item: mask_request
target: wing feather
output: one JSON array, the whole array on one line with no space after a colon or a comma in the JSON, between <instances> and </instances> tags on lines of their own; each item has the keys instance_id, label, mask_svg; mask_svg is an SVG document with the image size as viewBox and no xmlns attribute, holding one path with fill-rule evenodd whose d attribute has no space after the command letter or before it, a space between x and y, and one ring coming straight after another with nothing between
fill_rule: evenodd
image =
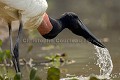
<instances>
[{"instance_id":1,"label":"wing feather","mask_svg":"<svg viewBox=\"0 0 120 80\"><path fill-rule=\"evenodd\" d=\"M8 22L16 20L20 19L19 18L18 10L8 6L3 3L0 2L0 17L3 18Z\"/></svg>"}]
</instances>

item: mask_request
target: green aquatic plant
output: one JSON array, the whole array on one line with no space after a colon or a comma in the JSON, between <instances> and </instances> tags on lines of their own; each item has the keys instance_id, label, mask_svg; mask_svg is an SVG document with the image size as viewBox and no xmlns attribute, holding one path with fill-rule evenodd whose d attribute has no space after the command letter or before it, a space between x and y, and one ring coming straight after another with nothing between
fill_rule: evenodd
<instances>
[{"instance_id":1,"label":"green aquatic plant","mask_svg":"<svg viewBox=\"0 0 120 80\"><path fill-rule=\"evenodd\" d=\"M9 76L8 78L9 74L7 68L7 60L11 60L10 50L3 50L2 47L2 43L3 45L2 40L0 40L0 62L2 65L0 67L1 67L0 76L0 80L10 80Z\"/></svg>"},{"instance_id":2,"label":"green aquatic plant","mask_svg":"<svg viewBox=\"0 0 120 80\"><path fill-rule=\"evenodd\" d=\"M42 80L37 74L37 70L38 72L37 68L33 67L30 72L30 80Z\"/></svg>"},{"instance_id":3,"label":"green aquatic plant","mask_svg":"<svg viewBox=\"0 0 120 80\"><path fill-rule=\"evenodd\" d=\"M101 80L99 79L95 76L90 76L90 80Z\"/></svg>"},{"instance_id":4,"label":"green aquatic plant","mask_svg":"<svg viewBox=\"0 0 120 80\"><path fill-rule=\"evenodd\" d=\"M64 53L62 54L58 54L45 57L45 60L46 58L49 62L48 66L51 67L59 68L63 62L64 63L66 60L65 61L66 54Z\"/></svg>"},{"instance_id":5,"label":"green aquatic plant","mask_svg":"<svg viewBox=\"0 0 120 80\"><path fill-rule=\"evenodd\" d=\"M9 74L11 74L9 70L7 70L7 60L11 60L11 57L10 50L4 50L1 48L2 46L2 40L0 40L0 59L0 63L4 65L2 66L0 66L0 67L4 69L2 70L4 71L0 70L0 80L22 80L23 78L22 79L22 74L19 72L15 74L11 73L14 75L10 76ZM32 67L30 73L30 80L41 80L41 78L38 78L40 77L36 75L37 71L37 68ZM29 53L31 50L32 49L29 49ZM9 66L10 66L10 65L9 64ZM29 74L29 73L28 72L28 74Z\"/></svg>"},{"instance_id":6,"label":"green aquatic plant","mask_svg":"<svg viewBox=\"0 0 120 80\"><path fill-rule=\"evenodd\" d=\"M60 69L58 68L52 67L48 69L47 76L47 80L60 80Z\"/></svg>"},{"instance_id":7,"label":"green aquatic plant","mask_svg":"<svg viewBox=\"0 0 120 80\"><path fill-rule=\"evenodd\" d=\"M5 61L7 59L11 59L10 50L4 50L1 48L2 46L2 40L0 40L0 63L1 62Z\"/></svg>"},{"instance_id":8,"label":"green aquatic plant","mask_svg":"<svg viewBox=\"0 0 120 80\"><path fill-rule=\"evenodd\" d=\"M7 59L11 59L10 50L3 50L5 51L1 50L0 51L0 62L2 62L6 60Z\"/></svg>"},{"instance_id":9,"label":"green aquatic plant","mask_svg":"<svg viewBox=\"0 0 120 80\"><path fill-rule=\"evenodd\" d=\"M2 68L2 70L0 70L0 80L24 80L24 79L21 73L19 72L15 74L13 69L12 72L14 73L11 73L11 71L7 69L7 60L11 60L12 59L11 57L10 50L4 50L1 48L2 46L2 41L0 40L0 63L4 65L1 67L0 65L0 68ZM61 54L58 54L45 57L48 61L49 59L49 65L46 66L50 68L47 68L47 79L45 80L61 80L60 77L61 73L60 70L61 72L60 67L61 63L64 63L65 61L66 54L65 53ZM34 67L31 67L27 73L28 75L29 73L29 80L42 80L42 78L40 78L38 74L37 75L38 69ZM78 76L74 75L68 75L66 79L69 80L80 80ZM89 78L89 80L106 80L104 79L98 79L97 76L93 75L92 74ZM28 51L28 53L32 51L33 47L32 44L31 46L29 46L27 53ZM11 74L13 75L8 75ZM29 68L28 66L27 68Z\"/></svg>"},{"instance_id":10,"label":"green aquatic plant","mask_svg":"<svg viewBox=\"0 0 120 80\"><path fill-rule=\"evenodd\" d=\"M21 73L19 72L15 74L17 75L14 76L14 80L21 80L22 78Z\"/></svg>"},{"instance_id":11,"label":"green aquatic plant","mask_svg":"<svg viewBox=\"0 0 120 80\"><path fill-rule=\"evenodd\" d=\"M2 40L0 40L0 48L2 45Z\"/></svg>"}]
</instances>

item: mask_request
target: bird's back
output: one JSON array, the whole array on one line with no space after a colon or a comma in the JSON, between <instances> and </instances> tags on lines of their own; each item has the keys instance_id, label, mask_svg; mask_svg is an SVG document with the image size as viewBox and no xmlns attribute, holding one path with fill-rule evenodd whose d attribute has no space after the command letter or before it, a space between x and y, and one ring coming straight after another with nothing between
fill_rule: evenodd
<instances>
[{"instance_id":1,"label":"bird's back","mask_svg":"<svg viewBox=\"0 0 120 80\"><path fill-rule=\"evenodd\" d=\"M22 21L24 26L24 29L31 29L29 30L35 29L41 24L42 20L43 17L46 10L48 6L46 0L0 0L0 13L1 17L5 18L9 23L10 20L10 22L17 19ZM12 7L14 8L11 8Z\"/></svg>"},{"instance_id":2,"label":"bird's back","mask_svg":"<svg viewBox=\"0 0 120 80\"><path fill-rule=\"evenodd\" d=\"M1 2L0 3L0 18L2 18L6 20L8 22L9 22L13 21L18 20L19 16L18 14L18 10L8 6L5 4Z\"/></svg>"}]
</instances>

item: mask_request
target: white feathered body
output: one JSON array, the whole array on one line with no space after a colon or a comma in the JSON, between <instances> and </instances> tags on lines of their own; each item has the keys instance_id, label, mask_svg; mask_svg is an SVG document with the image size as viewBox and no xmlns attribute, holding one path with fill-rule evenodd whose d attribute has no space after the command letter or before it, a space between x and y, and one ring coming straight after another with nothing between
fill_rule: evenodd
<instances>
[{"instance_id":1,"label":"white feathered body","mask_svg":"<svg viewBox=\"0 0 120 80\"><path fill-rule=\"evenodd\" d=\"M7 22L15 21L16 20L20 20L20 19L22 20L24 25L24 29L29 29L38 27L40 24L44 15L43 15L45 12L48 6L46 0L0 0L0 17L4 18Z\"/></svg>"}]
</instances>

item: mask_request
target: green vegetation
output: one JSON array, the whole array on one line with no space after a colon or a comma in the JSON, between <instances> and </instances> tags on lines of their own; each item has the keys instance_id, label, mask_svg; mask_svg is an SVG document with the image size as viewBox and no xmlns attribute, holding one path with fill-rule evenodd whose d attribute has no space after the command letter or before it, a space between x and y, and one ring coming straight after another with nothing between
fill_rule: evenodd
<instances>
[{"instance_id":1,"label":"green vegetation","mask_svg":"<svg viewBox=\"0 0 120 80\"><path fill-rule=\"evenodd\" d=\"M0 80L23 80L23 75L19 72L17 73L16 74L12 68L12 71L7 68L8 67L7 62L7 61L11 61L11 59L10 50L2 50L2 42L0 39L0 64L3 64L3 66L0 66L0 68L2 68L0 71ZM64 63L65 61L66 54L64 52L63 54L59 55L61 54L58 54L50 56L45 57L48 61L49 59L49 65L46 66L50 68L47 69L47 79L45 80L60 80L60 76L61 72L60 71L60 67L61 63ZM37 75L38 69L34 67L33 67L28 70L31 70L27 73L25 74L29 74L29 80L42 80L42 78L40 78L38 74ZM66 77L70 79L68 80L80 80L77 78L78 77L74 75L70 76L70 75ZM97 77L93 75L90 77L90 80L100 80L96 78ZM31 45L29 49L28 47L28 51L29 53L32 49L32 46Z\"/></svg>"},{"instance_id":2,"label":"green vegetation","mask_svg":"<svg viewBox=\"0 0 120 80\"><path fill-rule=\"evenodd\" d=\"M58 68L52 67L48 69L47 76L47 80L59 80L60 78L60 70Z\"/></svg>"}]
</instances>

